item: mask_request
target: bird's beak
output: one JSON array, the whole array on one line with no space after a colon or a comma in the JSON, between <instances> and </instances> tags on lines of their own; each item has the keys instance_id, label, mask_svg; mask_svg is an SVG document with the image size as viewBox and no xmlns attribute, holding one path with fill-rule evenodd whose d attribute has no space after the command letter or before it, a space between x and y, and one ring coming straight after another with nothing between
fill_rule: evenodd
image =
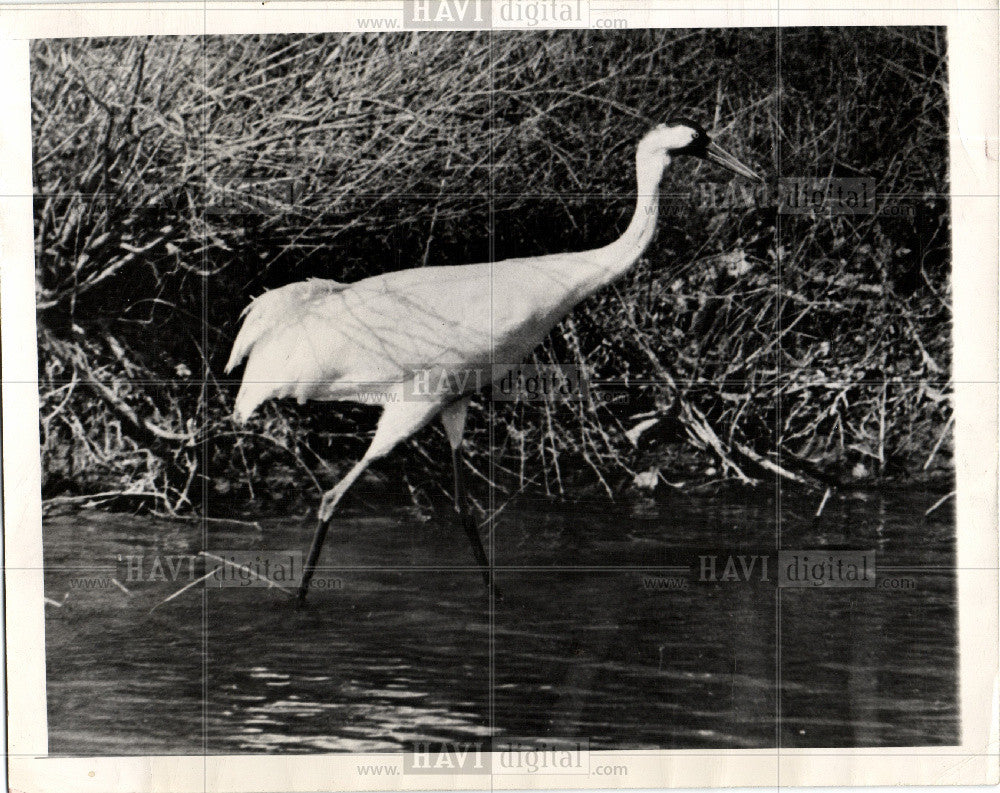
<instances>
[{"instance_id":1,"label":"bird's beak","mask_svg":"<svg viewBox=\"0 0 1000 793\"><path fill-rule=\"evenodd\" d=\"M762 177L713 142L709 142L705 151L705 157L723 167L749 179L760 182L765 181Z\"/></svg>"}]
</instances>

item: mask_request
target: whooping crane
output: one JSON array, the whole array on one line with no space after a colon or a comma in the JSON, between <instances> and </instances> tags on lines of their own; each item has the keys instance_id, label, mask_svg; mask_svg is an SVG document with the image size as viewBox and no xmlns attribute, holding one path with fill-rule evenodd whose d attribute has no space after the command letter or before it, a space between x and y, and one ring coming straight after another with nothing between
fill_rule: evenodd
<instances>
[{"instance_id":1,"label":"whooping crane","mask_svg":"<svg viewBox=\"0 0 1000 793\"><path fill-rule=\"evenodd\" d=\"M322 498L314 537L297 594L304 601L335 506L367 467L440 414L451 447L456 508L488 587L492 574L479 534L466 505L460 451L469 401L476 386L492 382L497 362L516 365L580 302L627 272L646 249L655 231L661 177L673 156L686 155L708 159L746 178L761 180L753 171L717 146L698 123L680 118L655 127L640 140L636 152L637 204L631 222L619 239L598 249L476 264L408 269L371 277L349 284L315 278L266 291L243 310L243 321L225 371L247 360L233 415L243 422L268 398L295 397L300 404L308 400L380 403L384 406L371 444L359 462ZM418 370L436 382L454 372L488 372L487 378L467 378L468 390L415 396L411 385Z\"/></svg>"}]
</instances>

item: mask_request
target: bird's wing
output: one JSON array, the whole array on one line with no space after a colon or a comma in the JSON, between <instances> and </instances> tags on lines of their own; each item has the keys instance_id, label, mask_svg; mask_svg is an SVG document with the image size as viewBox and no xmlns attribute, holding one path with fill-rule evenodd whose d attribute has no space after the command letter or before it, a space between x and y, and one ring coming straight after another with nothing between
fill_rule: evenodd
<instances>
[{"instance_id":1,"label":"bird's wing","mask_svg":"<svg viewBox=\"0 0 1000 793\"><path fill-rule=\"evenodd\" d=\"M282 326L290 316L315 299L347 289L350 285L331 280L314 278L267 291L250 302L241 314L243 322L234 344L230 357L224 370L228 375L249 353L253 346L272 331Z\"/></svg>"},{"instance_id":2,"label":"bird's wing","mask_svg":"<svg viewBox=\"0 0 1000 793\"><path fill-rule=\"evenodd\" d=\"M585 262L575 255L487 263L402 270L345 285L326 281L306 281L267 292L250 305L226 371L248 358L234 413L244 419L266 399L292 396L303 402L309 400L368 401L369 391L388 393L423 369L464 378L469 371L488 375L494 363L519 363L576 302L576 282ZM462 393L490 381L481 377L461 380Z\"/></svg>"},{"instance_id":3,"label":"bird's wing","mask_svg":"<svg viewBox=\"0 0 1000 793\"><path fill-rule=\"evenodd\" d=\"M369 355L415 365L473 366L486 362L518 363L586 295L593 266L590 253L554 255L469 265L420 268L394 272L361 281L343 294L343 310L337 320L342 333L353 326L355 343L371 349Z\"/></svg>"}]
</instances>

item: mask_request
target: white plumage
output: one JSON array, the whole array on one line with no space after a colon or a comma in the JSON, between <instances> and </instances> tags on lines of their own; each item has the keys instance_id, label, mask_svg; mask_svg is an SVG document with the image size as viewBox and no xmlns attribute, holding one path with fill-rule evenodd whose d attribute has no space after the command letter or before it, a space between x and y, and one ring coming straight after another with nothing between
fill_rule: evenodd
<instances>
[{"instance_id":1,"label":"white plumage","mask_svg":"<svg viewBox=\"0 0 1000 793\"><path fill-rule=\"evenodd\" d=\"M516 363L522 360L561 318L599 282L601 256L593 252L504 261L499 263L406 270L368 278L350 285L314 279L267 291L250 303L225 371L229 372L245 358L247 362L235 409L235 418L244 422L261 403L270 398L294 397L301 403L307 400L373 402L383 392L387 409L391 408L390 397L417 368L438 369L444 372L473 369L489 370L491 362Z\"/></svg>"}]
</instances>

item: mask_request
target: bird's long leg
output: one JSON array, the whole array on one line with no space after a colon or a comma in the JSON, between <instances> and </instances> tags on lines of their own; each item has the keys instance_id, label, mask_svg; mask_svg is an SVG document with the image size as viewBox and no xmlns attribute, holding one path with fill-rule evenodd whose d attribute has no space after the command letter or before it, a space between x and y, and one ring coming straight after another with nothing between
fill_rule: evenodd
<instances>
[{"instance_id":1,"label":"bird's long leg","mask_svg":"<svg viewBox=\"0 0 1000 793\"><path fill-rule=\"evenodd\" d=\"M427 401L398 401L387 404L380 418L371 444L363 457L336 486L324 494L318 513L318 523L307 558L298 592L299 603L304 601L319 558L334 510L345 493L371 463L387 454L401 441L409 437L427 423L440 409L440 404Z\"/></svg>"},{"instance_id":2,"label":"bird's long leg","mask_svg":"<svg viewBox=\"0 0 1000 793\"><path fill-rule=\"evenodd\" d=\"M465 421L470 398L464 398L445 407L441 412L441 416L451 448L454 476L454 498L455 508L472 548L473 553L480 568L487 587L493 589L492 571L475 522L469 510L464 481L462 448Z\"/></svg>"},{"instance_id":3,"label":"bird's long leg","mask_svg":"<svg viewBox=\"0 0 1000 793\"><path fill-rule=\"evenodd\" d=\"M369 456L370 448L368 453L364 456L334 488L324 494L322 502L318 512L319 521L310 547L297 595L299 602L304 601L330 524L330 519L337 504L347 490L375 458Z\"/></svg>"}]
</instances>

